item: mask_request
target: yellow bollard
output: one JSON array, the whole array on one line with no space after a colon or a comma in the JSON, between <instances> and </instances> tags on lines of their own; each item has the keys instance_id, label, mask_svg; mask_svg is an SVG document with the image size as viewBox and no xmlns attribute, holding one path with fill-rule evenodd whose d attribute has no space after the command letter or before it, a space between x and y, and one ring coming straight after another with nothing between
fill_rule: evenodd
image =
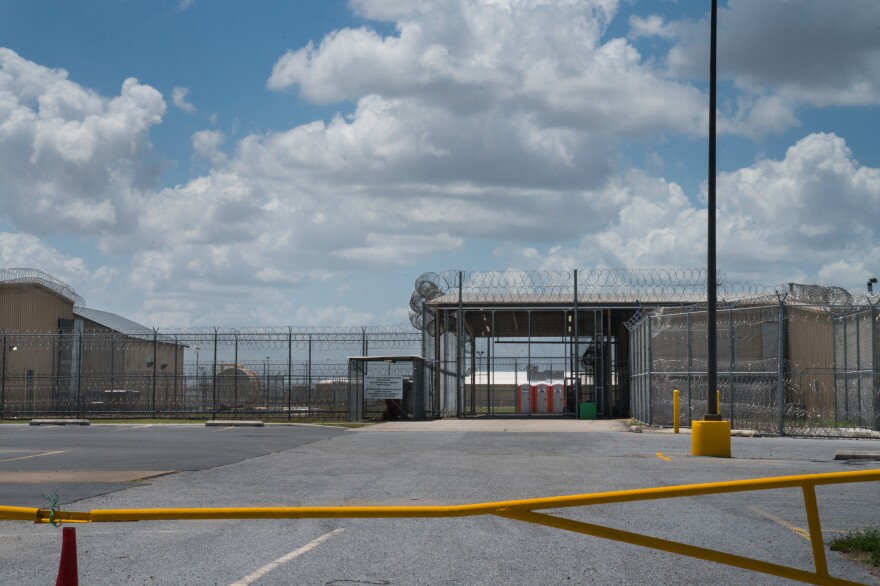
<instances>
[{"instance_id":1,"label":"yellow bollard","mask_svg":"<svg viewBox=\"0 0 880 586\"><path fill-rule=\"evenodd\" d=\"M716 390L716 396L717 414L721 416L721 395L720 390Z\"/></svg>"},{"instance_id":2,"label":"yellow bollard","mask_svg":"<svg viewBox=\"0 0 880 586\"><path fill-rule=\"evenodd\" d=\"M692 425L692 456L699 456L720 457L731 458L730 422L723 420L719 421L709 420L693 420Z\"/></svg>"},{"instance_id":3,"label":"yellow bollard","mask_svg":"<svg viewBox=\"0 0 880 586\"><path fill-rule=\"evenodd\" d=\"M673 413L674 431L675 435L679 433L679 390L674 388L673 393Z\"/></svg>"}]
</instances>

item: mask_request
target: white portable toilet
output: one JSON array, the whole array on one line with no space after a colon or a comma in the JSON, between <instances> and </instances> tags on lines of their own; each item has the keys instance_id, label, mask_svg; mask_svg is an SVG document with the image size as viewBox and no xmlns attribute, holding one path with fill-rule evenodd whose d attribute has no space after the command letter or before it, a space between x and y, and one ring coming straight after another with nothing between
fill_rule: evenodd
<instances>
[{"instance_id":1,"label":"white portable toilet","mask_svg":"<svg viewBox=\"0 0 880 586\"><path fill-rule=\"evenodd\" d=\"M550 385L545 382L535 384L535 413L548 413L550 389Z\"/></svg>"},{"instance_id":2,"label":"white portable toilet","mask_svg":"<svg viewBox=\"0 0 880 586\"><path fill-rule=\"evenodd\" d=\"M517 385L517 413L523 414L527 414L531 413L532 387L529 383L521 383Z\"/></svg>"},{"instance_id":3,"label":"white portable toilet","mask_svg":"<svg viewBox=\"0 0 880 586\"><path fill-rule=\"evenodd\" d=\"M550 401L549 412L554 413L563 413L565 409L565 387L563 383L553 383L551 387L552 393L550 396Z\"/></svg>"}]
</instances>

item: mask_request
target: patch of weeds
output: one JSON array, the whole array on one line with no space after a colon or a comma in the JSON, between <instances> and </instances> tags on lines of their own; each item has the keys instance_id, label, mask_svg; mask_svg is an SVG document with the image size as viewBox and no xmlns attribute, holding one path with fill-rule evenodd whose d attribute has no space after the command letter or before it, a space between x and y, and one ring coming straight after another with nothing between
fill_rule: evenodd
<instances>
[{"instance_id":1,"label":"patch of weeds","mask_svg":"<svg viewBox=\"0 0 880 586\"><path fill-rule=\"evenodd\" d=\"M831 550L855 555L876 568L880 568L880 528L873 528L860 531L851 532L841 537L834 539L830 544Z\"/></svg>"}]
</instances>

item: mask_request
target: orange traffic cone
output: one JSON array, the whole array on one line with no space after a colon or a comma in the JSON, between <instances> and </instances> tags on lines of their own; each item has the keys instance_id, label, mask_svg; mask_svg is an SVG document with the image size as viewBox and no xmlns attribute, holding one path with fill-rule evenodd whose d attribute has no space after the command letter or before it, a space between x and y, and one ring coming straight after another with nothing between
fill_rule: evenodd
<instances>
[{"instance_id":1,"label":"orange traffic cone","mask_svg":"<svg viewBox=\"0 0 880 586\"><path fill-rule=\"evenodd\" d=\"M62 546L59 570L56 581L56 586L78 586L78 580L77 557L75 528L71 527L64 527L62 531Z\"/></svg>"}]
</instances>

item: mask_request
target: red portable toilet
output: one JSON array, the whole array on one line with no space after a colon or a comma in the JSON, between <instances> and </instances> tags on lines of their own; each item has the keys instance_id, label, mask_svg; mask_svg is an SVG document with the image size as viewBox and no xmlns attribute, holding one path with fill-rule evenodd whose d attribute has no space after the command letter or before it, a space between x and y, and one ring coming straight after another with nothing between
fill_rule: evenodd
<instances>
[{"instance_id":1,"label":"red portable toilet","mask_svg":"<svg viewBox=\"0 0 880 586\"><path fill-rule=\"evenodd\" d=\"M517 413L528 414L532 412L532 402L533 398L532 387L529 383L521 383L517 385Z\"/></svg>"},{"instance_id":2,"label":"red portable toilet","mask_svg":"<svg viewBox=\"0 0 880 586\"><path fill-rule=\"evenodd\" d=\"M548 411L552 413L563 413L565 409L565 387L563 383L552 383L551 388L552 392L549 397L549 403Z\"/></svg>"},{"instance_id":3,"label":"red portable toilet","mask_svg":"<svg viewBox=\"0 0 880 586\"><path fill-rule=\"evenodd\" d=\"M548 413L548 408L550 399L548 398L550 394L550 385L545 382L535 384L534 413Z\"/></svg>"}]
</instances>

